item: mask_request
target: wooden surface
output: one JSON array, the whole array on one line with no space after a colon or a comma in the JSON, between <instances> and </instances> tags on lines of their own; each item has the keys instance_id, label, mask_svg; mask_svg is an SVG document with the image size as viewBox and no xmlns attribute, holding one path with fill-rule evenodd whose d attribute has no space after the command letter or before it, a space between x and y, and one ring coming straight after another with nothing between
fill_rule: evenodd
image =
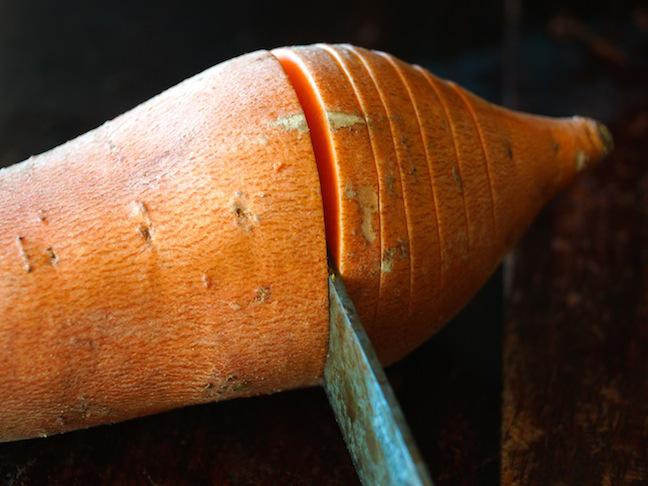
<instances>
[{"instance_id":1,"label":"wooden surface","mask_svg":"<svg viewBox=\"0 0 648 486\"><path fill-rule=\"evenodd\" d=\"M648 109L642 107L625 116L614 128L617 148L610 160L582 178L564 195L545 211L511 257L509 297L505 330L502 454L502 479L504 484L552 485L557 484L645 484L648 480L648 163Z\"/></svg>"}]
</instances>

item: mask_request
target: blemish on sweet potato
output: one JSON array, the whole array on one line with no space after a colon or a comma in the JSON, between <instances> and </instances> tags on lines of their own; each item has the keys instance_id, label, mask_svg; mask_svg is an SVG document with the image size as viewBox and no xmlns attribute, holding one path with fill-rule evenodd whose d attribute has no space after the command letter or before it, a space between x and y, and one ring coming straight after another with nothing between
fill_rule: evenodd
<instances>
[{"instance_id":1,"label":"blemish on sweet potato","mask_svg":"<svg viewBox=\"0 0 648 486\"><path fill-rule=\"evenodd\" d=\"M513 160L514 158L513 148L510 140L506 139L508 140L505 140L505 147L507 155L510 160Z\"/></svg>"},{"instance_id":2,"label":"blemish on sweet potato","mask_svg":"<svg viewBox=\"0 0 648 486\"><path fill-rule=\"evenodd\" d=\"M282 129L287 131L296 130L301 133L305 133L309 132L309 128L306 119L305 115L302 113L292 115L278 118L270 123L271 126L278 127Z\"/></svg>"},{"instance_id":3,"label":"blemish on sweet potato","mask_svg":"<svg viewBox=\"0 0 648 486\"><path fill-rule=\"evenodd\" d=\"M555 154L557 154L560 150L560 144L558 142L554 141L552 145L552 149Z\"/></svg>"},{"instance_id":4,"label":"blemish on sweet potato","mask_svg":"<svg viewBox=\"0 0 648 486\"><path fill-rule=\"evenodd\" d=\"M381 273L388 273L392 271L394 262L394 255L396 251L396 248L387 248L383 252L381 263Z\"/></svg>"},{"instance_id":5,"label":"blemish on sweet potato","mask_svg":"<svg viewBox=\"0 0 648 486\"><path fill-rule=\"evenodd\" d=\"M150 228L143 224L140 224L137 229L138 233L148 246L151 246L151 237Z\"/></svg>"},{"instance_id":6,"label":"blemish on sweet potato","mask_svg":"<svg viewBox=\"0 0 648 486\"><path fill-rule=\"evenodd\" d=\"M27 273L30 273L33 269L28 255L26 251L23 243L25 238L21 236L16 237L16 242L18 249L19 254L23 267Z\"/></svg>"},{"instance_id":7,"label":"blemish on sweet potato","mask_svg":"<svg viewBox=\"0 0 648 486\"><path fill-rule=\"evenodd\" d=\"M335 111L327 111L326 116L330 127L332 131L336 131L343 128L348 128L352 127L357 124L365 124L364 118L358 115L351 113L347 113Z\"/></svg>"},{"instance_id":8,"label":"blemish on sweet potato","mask_svg":"<svg viewBox=\"0 0 648 486\"><path fill-rule=\"evenodd\" d=\"M457 167L456 166L452 168L452 174L456 184L460 191L461 192L463 192L463 183Z\"/></svg>"},{"instance_id":9,"label":"blemish on sweet potato","mask_svg":"<svg viewBox=\"0 0 648 486\"><path fill-rule=\"evenodd\" d=\"M203 391L211 395L217 396L229 392L236 392L249 386L248 382L244 380L240 380L237 376L232 374L227 376L223 381L210 381L204 386Z\"/></svg>"},{"instance_id":10,"label":"blemish on sweet potato","mask_svg":"<svg viewBox=\"0 0 648 486\"><path fill-rule=\"evenodd\" d=\"M53 266L57 266L59 259L57 254L54 248L52 247L47 247L45 251L51 265Z\"/></svg>"},{"instance_id":11,"label":"blemish on sweet potato","mask_svg":"<svg viewBox=\"0 0 648 486\"><path fill-rule=\"evenodd\" d=\"M44 224L48 224L48 220L47 213L43 210L39 210L37 213L37 215L38 221Z\"/></svg>"},{"instance_id":12,"label":"blemish on sweet potato","mask_svg":"<svg viewBox=\"0 0 648 486\"><path fill-rule=\"evenodd\" d=\"M373 226L373 219L374 215L378 210L378 196L374 189L367 187L360 187L356 191L350 183L346 185L344 194L346 198L356 200L360 208L362 214L361 225L362 234L369 243L373 242L376 238L376 232Z\"/></svg>"},{"instance_id":13,"label":"blemish on sweet potato","mask_svg":"<svg viewBox=\"0 0 648 486\"><path fill-rule=\"evenodd\" d=\"M235 218L236 224L240 227L246 231L250 231L252 228L249 214L246 208L242 202L238 201L234 201L233 206L233 210Z\"/></svg>"},{"instance_id":14,"label":"blemish on sweet potato","mask_svg":"<svg viewBox=\"0 0 648 486\"><path fill-rule=\"evenodd\" d=\"M358 189L357 199L362 212L362 229L363 235L368 242L373 242L376 238L376 232L373 226L373 220L374 216L378 211L378 197L375 191L369 187L362 187Z\"/></svg>"},{"instance_id":15,"label":"blemish on sweet potato","mask_svg":"<svg viewBox=\"0 0 648 486\"><path fill-rule=\"evenodd\" d=\"M395 195L395 187L396 179L395 175L391 174L389 174L386 178L386 187L388 192L390 196L394 197Z\"/></svg>"},{"instance_id":16,"label":"blemish on sweet potato","mask_svg":"<svg viewBox=\"0 0 648 486\"><path fill-rule=\"evenodd\" d=\"M152 247L153 232L151 218L147 207L142 201L134 200L131 204L131 212L132 216L140 220L140 222L137 227L137 231L139 235L144 241L148 247Z\"/></svg>"},{"instance_id":17,"label":"blemish on sweet potato","mask_svg":"<svg viewBox=\"0 0 648 486\"><path fill-rule=\"evenodd\" d=\"M257 302L265 302L270 299L271 293L271 289L268 287L260 287L255 290L255 296L254 301Z\"/></svg>"},{"instance_id":18,"label":"blemish on sweet potato","mask_svg":"<svg viewBox=\"0 0 648 486\"><path fill-rule=\"evenodd\" d=\"M248 208L247 193L243 191L237 190L235 193L235 197L232 203L232 208L236 224L245 231L251 231L255 224L259 222L259 216L252 213Z\"/></svg>"}]
</instances>

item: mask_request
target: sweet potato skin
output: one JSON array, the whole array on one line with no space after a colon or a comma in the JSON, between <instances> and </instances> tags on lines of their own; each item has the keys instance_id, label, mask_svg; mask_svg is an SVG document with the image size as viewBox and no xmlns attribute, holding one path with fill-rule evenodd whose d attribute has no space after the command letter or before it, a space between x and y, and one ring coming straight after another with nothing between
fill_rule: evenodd
<instances>
[{"instance_id":1,"label":"sweet potato skin","mask_svg":"<svg viewBox=\"0 0 648 486\"><path fill-rule=\"evenodd\" d=\"M277 60L267 52L257 52L226 62L184 82L118 118L58 148L0 172L0 440L16 440L126 419L180 406L309 385L317 381L324 366L328 332L326 245L318 177L308 131L294 129L282 122L303 116L297 97Z\"/></svg>"}]
</instances>

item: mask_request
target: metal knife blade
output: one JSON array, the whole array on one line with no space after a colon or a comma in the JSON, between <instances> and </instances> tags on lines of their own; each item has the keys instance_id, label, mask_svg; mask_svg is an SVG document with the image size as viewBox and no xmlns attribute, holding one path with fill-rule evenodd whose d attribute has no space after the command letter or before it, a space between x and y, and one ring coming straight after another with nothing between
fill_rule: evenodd
<instances>
[{"instance_id":1,"label":"metal knife blade","mask_svg":"<svg viewBox=\"0 0 648 486\"><path fill-rule=\"evenodd\" d=\"M324 387L361 481L366 485L434 485L421 457L397 400L365 331L361 324L354 306L338 273L329 265L329 316L330 323L329 348L324 373Z\"/></svg>"}]
</instances>

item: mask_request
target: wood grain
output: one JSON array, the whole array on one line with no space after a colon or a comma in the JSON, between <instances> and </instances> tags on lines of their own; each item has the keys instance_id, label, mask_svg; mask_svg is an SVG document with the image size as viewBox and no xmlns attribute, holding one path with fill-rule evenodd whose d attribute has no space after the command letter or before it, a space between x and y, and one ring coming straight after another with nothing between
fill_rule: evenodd
<instances>
[{"instance_id":1,"label":"wood grain","mask_svg":"<svg viewBox=\"0 0 648 486\"><path fill-rule=\"evenodd\" d=\"M502 479L504 484L546 485L563 484L644 484L648 479L648 189L648 168L645 163L648 135L645 121L648 111L644 108L630 114L615 127L617 150L609 161L581 179L546 211L512 256L511 261L504 352Z\"/></svg>"}]
</instances>

